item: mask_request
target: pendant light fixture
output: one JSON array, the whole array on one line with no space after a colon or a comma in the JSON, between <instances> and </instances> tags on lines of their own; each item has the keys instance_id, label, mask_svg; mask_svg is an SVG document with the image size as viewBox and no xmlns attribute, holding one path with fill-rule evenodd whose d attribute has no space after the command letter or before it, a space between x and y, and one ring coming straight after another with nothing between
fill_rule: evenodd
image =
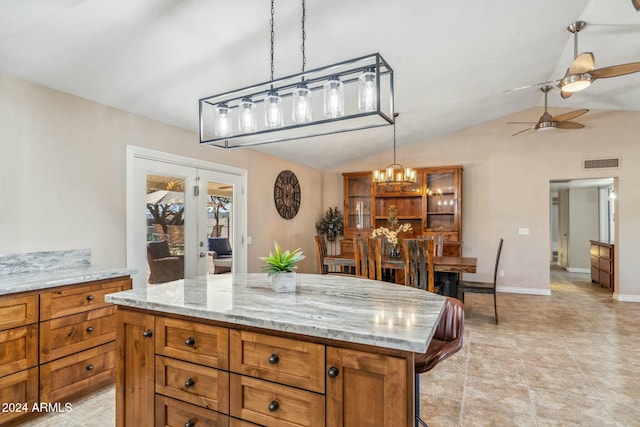
<instances>
[{"instance_id":1,"label":"pendant light fixture","mask_svg":"<svg viewBox=\"0 0 640 427\"><path fill-rule=\"evenodd\" d=\"M393 71L386 61L377 53L306 71L306 0L302 0L302 69L300 73L274 80L274 0L272 0L270 20L270 81L199 99L199 123L200 143L223 148L238 148L383 126L394 124L394 96ZM263 120L257 119L260 114L265 115Z\"/></svg>"},{"instance_id":2,"label":"pendant light fixture","mask_svg":"<svg viewBox=\"0 0 640 427\"><path fill-rule=\"evenodd\" d=\"M396 125L394 120L393 131L393 163L389 165L383 170L373 170L373 182L377 184L396 185L408 185L416 182L416 171L411 168L405 168L396 162ZM396 112L396 118L398 115Z\"/></svg>"}]
</instances>

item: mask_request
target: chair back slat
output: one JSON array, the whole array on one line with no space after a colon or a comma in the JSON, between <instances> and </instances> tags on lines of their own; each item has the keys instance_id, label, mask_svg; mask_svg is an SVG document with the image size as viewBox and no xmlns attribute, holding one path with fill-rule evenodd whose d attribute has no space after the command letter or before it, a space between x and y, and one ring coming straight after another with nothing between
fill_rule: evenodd
<instances>
[{"instance_id":1,"label":"chair back slat","mask_svg":"<svg viewBox=\"0 0 640 427\"><path fill-rule=\"evenodd\" d=\"M381 259L381 238L374 238L356 237L354 240L356 275L367 277L374 280L382 280Z\"/></svg>"},{"instance_id":2,"label":"chair back slat","mask_svg":"<svg viewBox=\"0 0 640 427\"><path fill-rule=\"evenodd\" d=\"M422 239L405 239L402 241L405 258L405 285L419 288L424 290L428 290L429 286L428 246L428 240Z\"/></svg>"},{"instance_id":3,"label":"chair back slat","mask_svg":"<svg viewBox=\"0 0 640 427\"><path fill-rule=\"evenodd\" d=\"M504 238L501 238L499 242L499 246L498 246L495 264L494 274L493 281L493 286L494 290L495 290L497 282L497 277L499 264L503 242Z\"/></svg>"},{"instance_id":4,"label":"chair back slat","mask_svg":"<svg viewBox=\"0 0 640 427\"><path fill-rule=\"evenodd\" d=\"M325 235L316 235L315 238L316 246L318 261L318 270L319 274L326 274L328 271L328 266L324 265L324 259L327 254L327 244Z\"/></svg>"}]
</instances>

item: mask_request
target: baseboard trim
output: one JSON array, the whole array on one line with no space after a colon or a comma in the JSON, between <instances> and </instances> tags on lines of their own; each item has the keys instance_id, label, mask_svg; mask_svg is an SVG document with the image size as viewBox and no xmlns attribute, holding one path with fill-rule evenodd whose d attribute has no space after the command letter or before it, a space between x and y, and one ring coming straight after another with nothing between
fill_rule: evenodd
<instances>
[{"instance_id":1,"label":"baseboard trim","mask_svg":"<svg viewBox=\"0 0 640 427\"><path fill-rule=\"evenodd\" d=\"M591 272L592 271L588 268L572 268L570 267L566 269L567 272L572 273L590 274Z\"/></svg>"},{"instance_id":2,"label":"baseboard trim","mask_svg":"<svg viewBox=\"0 0 640 427\"><path fill-rule=\"evenodd\" d=\"M613 294L613 299L623 302L640 302L640 295L628 295L616 293Z\"/></svg>"},{"instance_id":3,"label":"baseboard trim","mask_svg":"<svg viewBox=\"0 0 640 427\"><path fill-rule=\"evenodd\" d=\"M503 286L497 286L496 290L499 292L510 293L535 295L548 296L552 295L550 289L543 289L525 288L521 287Z\"/></svg>"}]
</instances>

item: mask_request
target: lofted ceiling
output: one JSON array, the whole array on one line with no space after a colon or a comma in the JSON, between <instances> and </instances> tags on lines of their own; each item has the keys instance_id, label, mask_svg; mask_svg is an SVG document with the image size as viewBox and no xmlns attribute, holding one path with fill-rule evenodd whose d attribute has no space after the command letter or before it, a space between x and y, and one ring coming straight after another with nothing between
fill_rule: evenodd
<instances>
[{"instance_id":1,"label":"lofted ceiling","mask_svg":"<svg viewBox=\"0 0 640 427\"><path fill-rule=\"evenodd\" d=\"M504 90L561 78L573 59L573 39L566 26L579 19L589 24L579 37L579 51L593 51L597 68L640 60L640 15L629 0L513 0L509 1L469 0L445 2L406 0L307 0L306 36L307 70L375 52L381 53L394 69L395 77L398 146L411 144L537 106L542 110L543 95L536 87L508 93ZM215 0L0 0L0 72L195 132L198 130L198 98L269 80L269 0L220 1ZM391 150L392 128L388 127L268 145L259 150L308 166L324 169L381 151ZM552 114L579 108L640 111L640 73L609 79L600 79L590 88L563 101L557 90L549 93L549 107ZM275 77L298 73L301 68L301 0L277 0L275 16ZM507 136L522 128L504 124L504 131ZM589 127L589 114L578 120Z\"/></svg>"}]
</instances>

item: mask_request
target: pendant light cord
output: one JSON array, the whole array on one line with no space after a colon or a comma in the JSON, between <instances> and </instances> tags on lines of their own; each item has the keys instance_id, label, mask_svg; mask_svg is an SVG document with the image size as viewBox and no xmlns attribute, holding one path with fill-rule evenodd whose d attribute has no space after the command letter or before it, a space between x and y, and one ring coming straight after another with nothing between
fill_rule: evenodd
<instances>
[{"instance_id":1,"label":"pendant light cord","mask_svg":"<svg viewBox=\"0 0 640 427\"><path fill-rule=\"evenodd\" d=\"M305 23L306 17L306 1L302 0L302 40L301 50L302 54L302 73L306 72L305 71L306 59L305 43L306 39ZM304 81L304 77L303 75L303 79Z\"/></svg>"},{"instance_id":2,"label":"pendant light cord","mask_svg":"<svg viewBox=\"0 0 640 427\"><path fill-rule=\"evenodd\" d=\"M396 164L396 128L395 119L394 122L394 126L393 131L394 129L393 140L393 163Z\"/></svg>"},{"instance_id":3,"label":"pendant light cord","mask_svg":"<svg viewBox=\"0 0 640 427\"><path fill-rule=\"evenodd\" d=\"M273 83L274 76L274 18L275 8L274 6L275 0L271 0L271 8L270 31L270 55L271 77L270 79ZM273 84L272 84L270 89L273 89Z\"/></svg>"}]
</instances>

